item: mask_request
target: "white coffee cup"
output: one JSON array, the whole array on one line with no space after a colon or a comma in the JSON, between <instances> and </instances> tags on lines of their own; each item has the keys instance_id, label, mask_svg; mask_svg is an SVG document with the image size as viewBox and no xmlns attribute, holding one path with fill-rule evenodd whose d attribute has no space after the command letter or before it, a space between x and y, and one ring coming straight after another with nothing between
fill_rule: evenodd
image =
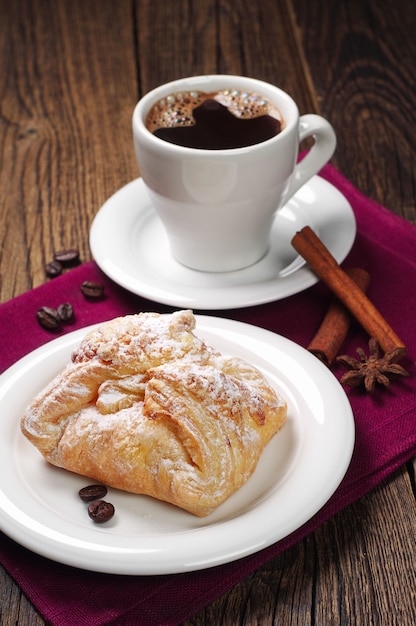
<instances>
[{"instance_id":1,"label":"white coffee cup","mask_svg":"<svg viewBox=\"0 0 416 626\"><path fill-rule=\"evenodd\" d=\"M208 272L223 272L243 269L259 261L268 252L271 229L277 211L314 175L328 162L335 150L336 140L334 130L326 120L315 114L299 116L297 105L289 95L277 87L259 80L241 76L223 75L206 75L177 80L158 87L145 95L136 105L133 115L133 135L135 151L140 173L153 205L166 230L173 257L180 263L192 269ZM284 126L280 133L260 143L240 148L212 150L185 147L168 142L156 136L146 128L145 121L148 113L155 103L171 94L198 91L209 93L226 89L258 93L278 107L284 120ZM297 164L299 143L309 137L313 137L314 143L306 156Z\"/></svg>"}]
</instances>

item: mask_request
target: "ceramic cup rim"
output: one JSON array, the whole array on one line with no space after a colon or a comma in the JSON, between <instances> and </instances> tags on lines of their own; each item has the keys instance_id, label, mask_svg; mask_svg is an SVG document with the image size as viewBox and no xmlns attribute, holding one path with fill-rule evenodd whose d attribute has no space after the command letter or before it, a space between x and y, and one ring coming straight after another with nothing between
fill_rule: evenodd
<instances>
[{"instance_id":1,"label":"ceramic cup rim","mask_svg":"<svg viewBox=\"0 0 416 626\"><path fill-rule=\"evenodd\" d=\"M299 124L299 113L297 105L291 96L280 88L272 84L258 79L245 76L221 74L208 74L182 78L162 84L143 95L137 103L133 112L132 121L134 137L141 142L155 149L162 149L166 154L170 153L174 154L206 156L215 154L216 156L252 152L282 141ZM285 121L285 125L281 132L271 138L256 144L238 148L214 150L187 147L164 141L147 129L145 125L145 119L152 106L160 99L170 94L183 91L200 89L208 92L226 88L251 89L272 100L280 111Z\"/></svg>"}]
</instances>

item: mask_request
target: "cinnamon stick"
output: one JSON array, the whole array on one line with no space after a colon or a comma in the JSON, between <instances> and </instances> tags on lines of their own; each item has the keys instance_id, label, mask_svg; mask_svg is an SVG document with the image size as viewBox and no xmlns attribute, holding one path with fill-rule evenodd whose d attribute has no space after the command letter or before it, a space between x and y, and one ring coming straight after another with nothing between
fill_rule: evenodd
<instances>
[{"instance_id":1,"label":"cinnamon stick","mask_svg":"<svg viewBox=\"0 0 416 626\"><path fill-rule=\"evenodd\" d=\"M406 349L405 345L378 310L353 280L341 268L335 259L319 238L310 227L306 226L293 237L291 242L296 251L305 259L315 273L333 292L359 322L369 335L375 338L382 349L387 352L396 348Z\"/></svg>"},{"instance_id":2,"label":"cinnamon stick","mask_svg":"<svg viewBox=\"0 0 416 626\"><path fill-rule=\"evenodd\" d=\"M323 362L327 365L330 365L338 354L352 322L352 317L349 311L336 295L334 295L323 320L316 333L307 348L312 353ZM351 268L345 271L354 282L364 294L367 291L370 279L368 272L360 268Z\"/></svg>"}]
</instances>

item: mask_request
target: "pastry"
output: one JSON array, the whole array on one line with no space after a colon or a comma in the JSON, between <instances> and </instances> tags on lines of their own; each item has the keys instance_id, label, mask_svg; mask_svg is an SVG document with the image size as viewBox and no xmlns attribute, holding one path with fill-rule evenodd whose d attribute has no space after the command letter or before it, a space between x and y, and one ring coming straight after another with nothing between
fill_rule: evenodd
<instances>
[{"instance_id":1,"label":"pastry","mask_svg":"<svg viewBox=\"0 0 416 626\"><path fill-rule=\"evenodd\" d=\"M191 311L179 311L169 315L142 313L114 319L89 332L74 352L70 363L31 403L21 420L22 431L50 463L116 488L139 494L146 494L180 507L198 516L206 516L245 483L254 470L265 445L284 424L286 417L286 404L257 369L241 359L224 356L194 334L195 319Z\"/></svg>"}]
</instances>

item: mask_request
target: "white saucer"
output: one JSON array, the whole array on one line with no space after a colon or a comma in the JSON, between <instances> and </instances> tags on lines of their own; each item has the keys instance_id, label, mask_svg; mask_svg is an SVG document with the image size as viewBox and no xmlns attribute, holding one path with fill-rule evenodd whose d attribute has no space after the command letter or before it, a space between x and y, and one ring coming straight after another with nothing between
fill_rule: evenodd
<instances>
[{"instance_id":1,"label":"white saucer","mask_svg":"<svg viewBox=\"0 0 416 626\"><path fill-rule=\"evenodd\" d=\"M311 226L340 263L351 249L356 233L356 225L351 206L343 195L332 185L316 175L280 210L275 220L269 253L259 262L245 270L223 273L206 273L192 270L176 262L171 256L165 231L151 204L142 180L136 179L119 190L106 201L95 217L90 232L90 246L94 259L107 276L131 292L157 302L183 308L214 310L246 307L281 299L302 291L317 282L317 277L309 269L291 246L290 241L294 234L305 225Z\"/></svg>"}]
</instances>

